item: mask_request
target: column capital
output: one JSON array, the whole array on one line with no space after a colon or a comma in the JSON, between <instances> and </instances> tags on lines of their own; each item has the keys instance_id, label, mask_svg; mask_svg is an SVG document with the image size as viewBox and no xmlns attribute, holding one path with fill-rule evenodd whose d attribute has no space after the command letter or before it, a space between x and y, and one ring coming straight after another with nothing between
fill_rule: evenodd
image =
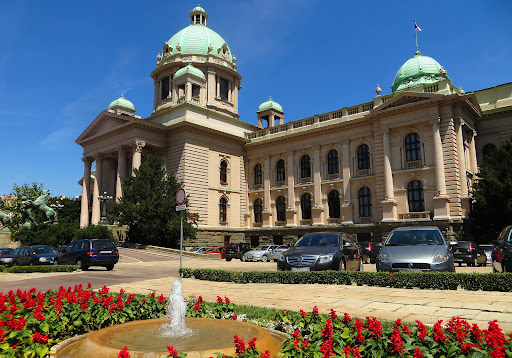
<instances>
[{"instance_id":1,"label":"column capital","mask_svg":"<svg viewBox=\"0 0 512 358\"><path fill-rule=\"evenodd\" d=\"M83 155L82 160L85 163L91 164L92 160L93 159L89 156Z\"/></svg>"},{"instance_id":2,"label":"column capital","mask_svg":"<svg viewBox=\"0 0 512 358\"><path fill-rule=\"evenodd\" d=\"M460 126L467 126L467 124L465 120L461 117L459 117L459 122Z\"/></svg>"},{"instance_id":3,"label":"column capital","mask_svg":"<svg viewBox=\"0 0 512 358\"><path fill-rule=\"evenodd\" d=\"M142 152L142 148L145 147L146 143L145 141L140 140L136 140L134 144L135 150L135 152L140 153Z\"/></svg>"},{"instance_id":4,"label":"column capital","mask_svg":"<svg viewBox=\"0 0 512 358\"><path fill-rule=\"evenodd\" d=\"M93 154L93 158L97 161L102 161L104 159L104 155L102 153L96 152L98 153Z\"/></svg>"},{"instance_id":5,"label":"column capital","mask_svg":"<svg viewBox=\"0 0 512 358\"><path fill-rule=\"evenodd\" d=\"M441 118L439 115L438 117L434 117L432 120L433 125L437 125L441 122Z\"/></svg>"},{"instance_id":6,"label":"column capital","mask_svg":"<svg viewBox=\"0 0 512 358\"><path fill-rule=\"evenodd\" d=\"M312 147L314 151L319 151L321 146L319 145L313 145Z\"/></svg>"},{"instance_id":7,"label":"column capital","mask_svg":"<svg viewBox=\"0 0 512 358\"><path fill-rule=\"evenodd\" d=\"M350 140L348 138L344 138L340 140L340 142L342 145L343 146L347 145L348 147Z\"/></svg>"},{"instance_id":8,"label":"column capital","mask_svg":"<svg viewBox=\"0 0 512 358\"><path fill-rule=\"evenodd\" d=\"M390 128L383 128L382 131L383 134L385 134L389 135L390 131Z\"/></svg>"},{"instance_id":9,"label":"column capital","mask_svg":"<svg viewBox=\"0 0 512 358\"><path fill-rule=\"evenodd\" d=\"M121 145L119 145L115 147L115 150L118 152L119 156L124 156L126 155L126 151L124 147Z\"/></svg>"}]
</instances>

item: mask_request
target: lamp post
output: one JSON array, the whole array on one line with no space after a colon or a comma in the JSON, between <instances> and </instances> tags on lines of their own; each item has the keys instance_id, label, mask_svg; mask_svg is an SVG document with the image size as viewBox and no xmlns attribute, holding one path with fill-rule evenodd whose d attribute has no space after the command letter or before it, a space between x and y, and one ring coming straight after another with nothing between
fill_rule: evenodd
<instances>
[{"instance_id":1,"label":"lamp post","mask_svg":"<svg viewBox=\"0 0 512 358\"><path fill-rule=\"evenodd\" d=\"M101 218L99 223L103 225L109 224L108 223L106 216L106 204L108 200L112 200L114 198L111 196L107 195L107 194L106 190L103 194L103 195L98 196L99 201L100 200L102 207L102 211Z\"/></svg>"}]
</instances>

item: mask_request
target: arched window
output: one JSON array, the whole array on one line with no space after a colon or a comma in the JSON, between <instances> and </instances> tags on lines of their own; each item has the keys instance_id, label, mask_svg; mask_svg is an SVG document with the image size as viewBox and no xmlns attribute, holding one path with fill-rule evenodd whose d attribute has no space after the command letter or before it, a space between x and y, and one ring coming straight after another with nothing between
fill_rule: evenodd
<instances>
[{"instance_id":1,"label":"arched window","mask_svg":"<svg viewBox=\"0 0 512 358\"><path fill-rule=\"evenodd\" d=\"M223 184L227 184L227 170L228 164L226 160L222 160L220 164L220 183Z\"/></svg>"},{"instance_id":2,"label":"arched window","mask_svg":"<svg viewBox=\"0 0 512 358\"><path fill-rule=\"evenodd\" d=\"M310 178L311 176L311 172L310 159L309 155L304 155L301 159L301 178Z\"/></svg>"},{"instance_id":3,"label":"arched window","mask_svg":"<svg viewBox=\"0 0 512 358\"><path fill-rule=\"evenodd\" d=\"M340 199L339 192L336 190L332 190L328 195L329 219L330 218L340 218Z\"/></svg>"},{"instance_id":4,"label":"arched window","mask_svg":"<svg viewBox=\"0 0 512 358\"><path fill-rule=\"evenodd\" d=\"M282 221L280 222L286 221L286 200L284 196L279 196L276 201L277 221Z\"/></svg>"},{"instance_id":5,"label":"arched window","mask_svg":"<svg viewBox=\"0 0 512 358\"><path fill-rule=\"evenodd\" d=\"M372 197L371 190L367 187L362 187L359 191L358 195L359 205L359 217L371 217L372 215Z\"/></svg>"},{"instance_id":6,"label":"arched window","mask_svg":"<svg viewBox=\"0 0 512 358\"><path fill-rule=\"evenodd\" d=\"M260 199L256 199L254 203L253 210L254 208L254 222L257 223L261 223L263 222L262 215L262 208L263 210L262 200Z\"/></svg>"},{"instance_id":7,"label":"arched window","mask_svg":"<svg viewBox=\"0 0 512 358\"><path fill-rule=\"evenodd\" d=\"M413 180L408 184L407 189L408 198L409 212L420 212L425 211L424 202L423 186L421 181L417 180Z\"/></svg>"},{"instance_id":8,"label":"arched window","mask_svg":"<svg viewBox=\"0 0 512 358\"><path fill-rule=\"evenodd\" d=\"M416 133L411 133L406 136L405 140L405 144L406 162L410 162L419 161L421 160L421 149L420 136Z\"/></svg>"},{"instance_id":9,"label":"arched window","mask_svg":"<svg viewBox=\"0 0 512 358\"><path fill-rule=\"evenodd\" d=\"M225 223L227 222L227 200L225 197L221 197L219 204L219 218L220 222Z\"/></svg>"},{"instance_id":10,"label":"arched window","mask_svg":"<svg viewBox=\"0 0 512 358\"><path fill-rule=\"evenodd\" d=\"M308 193L306 193L302 195L301 200L301 205L302 219L305 220L309 220L312 218L311 205L311 195Z\"/></svg>"},{"instance_id":11,"label":"arched window","mask_svg":"<svg viewBox=\"0 0 512 358\"><path fill-rule=\"evenodd\" d=\"M369 146L365 144L363 144L358 147L357 152L358 164L358 168L359 170L363 170L370 169L370 159Z\"/></svg>"},{"instance_id":12,"label":"arched window","mask_svg":"<svg viewBox=\"0 0 512 358\"><path fill-rule=\"evenodd\" d=\"M254 170L254 184L257 185L261 185L262 183L262 165L259 163L255 165Z\"/></svg>"},{"instance_id":13,"label":"arched window","mask_svg":"<svg viewBox=\"0 0 512 358\"><path fill-rule=\"evenodd\" d=\"M484 158L488 155L493 151L496 149L496 145L492 144L493 143L488 143L483 147L482 152Z\"/></svg>"},{"instance_id":14,"label":"arched window","mask_svg":"<svg viewBox=\"0 0 512 358\"><path fill-rule=\"evenodd\" d=\"M277 161L276 166L276 180L277 182L281 182L285 181L285 163L283 159L281 159Z\"/></svg>"},{"instance_id":15,"label":"arched window","mask_svg":"<svg viewBox=\"0 0 512 358\"><path fill-rule=\"evenodd\" d=\"M339 169L338 152L335 150L330 150L327 156L328 162L328 174L335 174L339 173Z\"/></svg>"}]
</instances>

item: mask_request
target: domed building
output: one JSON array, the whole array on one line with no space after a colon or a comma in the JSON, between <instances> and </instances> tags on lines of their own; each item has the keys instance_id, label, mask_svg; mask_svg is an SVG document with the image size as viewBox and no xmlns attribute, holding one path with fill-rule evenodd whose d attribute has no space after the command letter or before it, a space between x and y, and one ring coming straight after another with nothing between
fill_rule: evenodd
<instances>
[{"instance_id":1,"label":"domed building","mask_svg":"<svg viewBox=\"0 0 512 358\"><path fill-rule=\"evenodd\" d=\"M470 93L456 87L440 63L418 51L399 68L391 85L392 94L381 95L382 89L377 84L376 95L362 103L291 122L285 122L283 106L270 97L256 109L257 126L241 120L238 111L238 100L242 77L237 71L236 58L224 38L207 26L208 13L198 5L189 14L190 24L165 41L150 75L154 84L153 112L145 119L135 114L135 106L122 95L97 116L76 141L84 150L84 166L81 225L100 223L100 193L106 193L119 200L123 195L123 178L140 166L149 152L163 155L169 173L174 172L187 190L190 211L199 214L198 236L193 244L217 246L233 241L250 240L253 245L261 243L288 244L302 234L314 231L342 231L363 241L380 241L396 226L424 224L435 225L462 238L470 207L470 192L483 152L491 149L512 134L512 83ZM94 179L90 174L94 162Z\"/></svg>"}]
</instances>

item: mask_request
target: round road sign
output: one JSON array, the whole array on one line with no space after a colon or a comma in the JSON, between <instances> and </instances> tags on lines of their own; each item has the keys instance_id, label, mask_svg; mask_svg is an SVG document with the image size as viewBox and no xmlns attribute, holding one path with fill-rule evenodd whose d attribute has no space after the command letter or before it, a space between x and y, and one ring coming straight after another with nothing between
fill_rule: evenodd
<instances>
[{"instance_id":1,"label":"round road sign","mask_svg":"<svg viewBox=\"0 0 512 358\"><path fill-rule=\"evenodd\" d=\"M179 188L176 194L176 202L178 205L182 205L185 203L186 199L186 194L184 189L183 188Z\"/></svg>"}]
</instances>

